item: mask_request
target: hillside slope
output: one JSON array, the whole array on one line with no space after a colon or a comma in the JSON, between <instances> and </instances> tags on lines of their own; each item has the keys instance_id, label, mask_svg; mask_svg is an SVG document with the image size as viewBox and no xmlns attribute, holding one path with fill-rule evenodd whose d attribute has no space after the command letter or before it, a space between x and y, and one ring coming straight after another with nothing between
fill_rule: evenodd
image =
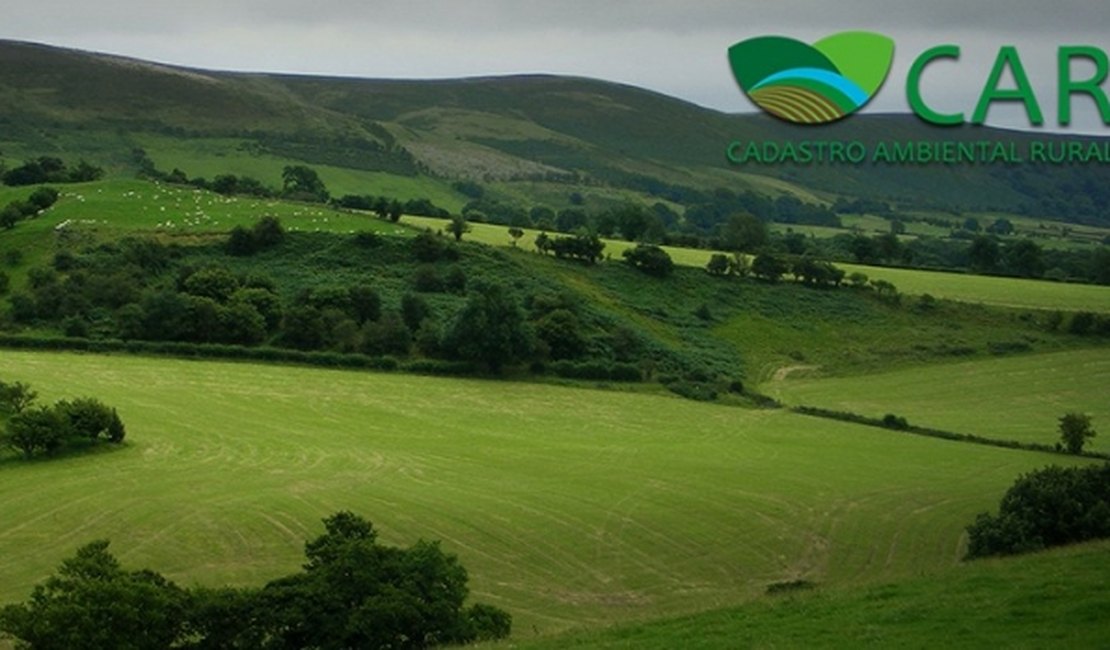
<instances>
[{"instance_id":1,"label":"hillside slope","mask_svg":"<svg viewBox=\"0 0 1110 650\"><path fill-rule=\"evenodd\" d=\"M724 154L732 140L804 140L912 141L945 139L1019 141L1059 137L973 128L939 131L905 115L863 115L819 130L791 126L759 115L729 115L638 88L589 79L537 75L433 81L399 81L255 74L202 71L18 42L0 41L0 148L11 163L23 156L54 153L90 156L123 171L133 166L132 151L148 133L190 142L224 137L223 147L298 161L409 176L466 177L520 182L541 180L566 186L609 185L679 200L691 189L710 190L716 188L817 192L830 199L835 195L878 197L924 207L1013 210L1032 205L1040 217L1052 218L1051 201L1102 203L1110 172L1105 166L1069 167L815 165L730 168ZM1087 220L1108 222L1096 214Z\"/></svg>"}]
</instances>

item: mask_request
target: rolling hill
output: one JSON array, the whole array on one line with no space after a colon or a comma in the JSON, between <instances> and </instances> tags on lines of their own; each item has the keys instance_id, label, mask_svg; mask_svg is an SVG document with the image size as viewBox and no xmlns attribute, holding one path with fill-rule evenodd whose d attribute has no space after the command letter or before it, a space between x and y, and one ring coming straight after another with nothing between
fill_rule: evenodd
<instances>
[{"instance_id":1,"label":"rolling hill","mask_svg":"<svg viewBox=\"0 0 1110 650\"><path fill-rule=\"evenodd\" d=\"M513 184L516 196L542 203L584 187L609 187L682 204L695 192L724 188L829 200L837 196L880 198L932 209L1027 211L1041 219L1056 219L1052 205L1089 205L1084 221L1106 224L1108 219L1093 207L1103 201L1110 170L1100 167L855 165L799 165L729 167L724 154L729 141L840 140L849 141L994 140L1024 142L1060 137L975 128L938 131L907 115L864 115L817 130L805 129L760 116L726 114L638 88L595 80L541 75L430 81L375 80L202 71L20 42L0 41L0 150L9 164L27 156L49 154L89 157L120 172L135 171L134 149L141 148L166 169L180 165L183 150L204 155L183 156L196 166L211 164L215 173L259 171L250 161L273 159L269 172L287 160L428 181L425 187L443 187L450 179L471 178ZM369 186L383 179L362 177Z\"/></svg>"}]
</instances>

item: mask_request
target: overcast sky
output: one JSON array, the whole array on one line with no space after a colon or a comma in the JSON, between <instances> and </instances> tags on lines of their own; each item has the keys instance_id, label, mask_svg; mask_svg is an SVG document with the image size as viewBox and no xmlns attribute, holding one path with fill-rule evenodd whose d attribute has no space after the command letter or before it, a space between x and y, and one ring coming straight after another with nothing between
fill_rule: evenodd
<instances>
[{"instance_id":1,"label":"overcast sky","mask_svg":"<svg viewBox=\"0 0 1110 650\"><path fill-rule=\"evenodd\" d=\"M393 78L434 78L539 72L587 76L638 85L730 113L755 110L732 79L725 56L729 45L765 33L787 35L811 42L831 33L854 28L883 32L896 40L895 66L887 85L867 111L906 111L904 80L913 58L932 45L951 43L963 46L961 61L938 63L928 71L925 96L940 110L972 112L1000 45L1018 45L1050 123L1055 124L1056 47L1065 44L1091 44L1110 52L1110 4L1104 0L778 0L688 0L680 3L655 0L413 0L390 2L372 0L191 0L171 2L152 0L100 0L92 3L69 0L13 1L0 21L0 37L90 49L194 67ZM1087 100L1076 102L1078 131L1107 133ZM991 112L992 124L1029 126L1023 112L999 109ZM1076 65L1077 79L1090 74L1094 67Z\"/></svg>"}]
</instances>

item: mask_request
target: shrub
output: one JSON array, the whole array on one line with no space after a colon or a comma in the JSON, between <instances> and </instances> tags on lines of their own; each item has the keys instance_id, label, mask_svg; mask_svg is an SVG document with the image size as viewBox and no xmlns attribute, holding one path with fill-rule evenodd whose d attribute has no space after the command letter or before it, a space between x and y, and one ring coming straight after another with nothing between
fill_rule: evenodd
<instances>
[{"instance_id":1,"label":"shrub","mask_svg":"<svg viewBox=\"0 0 1110 650\"><path fill-rule=\"evenodd\" d=\"M997 515L982 513L968 529L969 537L968 558L996 555L1005 555L1032 551L1054 546L1110 537L1110 463L1096 466L1062 468L1051 466L1020 477L1002 498Z\"/></svg>"},{"instance_id":2,"label":"shrub","mask_svg":"<svg viewBox=\"0 0 1110 650\"><path fill-rule=\"evenodd\" d=\"M673 272L674 265L670 256L661 248L657 246L640 244L634 248L625 250L622 255L629 264L638 270L654 277L666 277Z\"/></svg>"}]
</instances>

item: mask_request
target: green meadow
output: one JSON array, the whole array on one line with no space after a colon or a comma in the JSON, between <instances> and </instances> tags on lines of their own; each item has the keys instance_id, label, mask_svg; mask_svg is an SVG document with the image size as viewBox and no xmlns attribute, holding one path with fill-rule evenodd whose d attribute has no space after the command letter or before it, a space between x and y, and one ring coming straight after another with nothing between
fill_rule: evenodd
<instances>
[{"instance_id":1,"label":"green meadow","mask_svg":"<svg viewBox=\"0 0 1110 650\"><path fill-rule=\"evenodd\" d=\"M1110 452L1110 402L1107 398L1110 381L1110 349L1100 348L972 361L845 377L822 378L813 372L801 373L764 384L763 389L789 404L813 406L879 417L891 412L907 418L912 424L998 439L1051 444L1059 440L1058 418L1068 412L1082 412L1093 416L1095 430L1105 431L1089 443L1089 449Z\"/></svg>"},{"instance_id":2,"label":"green meadow","mask_svg":"<svg viewBox=\"0 0 1110 650\"><path fill-rule=\"evenodd\" d=\"M932 440L774 411L754 411L657 396L494 381L455 380L277 366L73 354L5 352L0 359L0 376L31 382L46 400L91 394L117 407L128 428L128 445L120 451L34 463L6 460L0 466L6 525L0 531L0 602L21 599L65 557L86 541L107 537L125 565L151 567L184 584L258 584L296 568L304 540L318 532L320 518L339 509L352 509L373 520L389 543L407 544L420 537L438 539L469 568L475 596L513 612L518 637L734 605L758 596L772 583L799 578L836 586L891 580L957 564L963 553L963 529L978 512L991 508L1018 474L1062 459L1054 456Z\"/></svg>"},{"instance_id":3,"label":"green meadow","mask_svg":"<svg viewBox=\"0 0 1110 650\"><path fill-rule=\"evenodd\" d=\"M903 293L916 296L928 294L936 298L1022 309L1110 312L1110 287L1105 286L1061 283L1050 281L858 265L837 263L848 273L862 272L873 280L885 280L892 283ZM474 223L467 239L497 246L513 245L506 226ZM677 265L704 267L714 252L705 250L664 247ZM422 228L442 229L447 225L445 220L423 217L405 217L404 222ZM607 239L605 254L618 261L623 251L635 245L629 242ZM525 234L516 245L529 251L534 249L534 240L539 231L525 229Z\"/></svg>"},{"instance_id":4,"label":"green meadow","mask_svg":"<svg viewBox=\"0 0 1110 650\"><path fill-rule=\"evenodd\" d=\"M644 624L618 626L607 630L575 633L514 644L523 650L598 648L638 648L643 650L761 648L1012 648L1091 648L1104 646L1108 631L1105 613L1110 604L1105 585L1110 578L1110 565L1105 562L1110 545L1104 542L1022 557L977 562L896 583L880 584L859 589L800 592L738 607Z\"/></svg>"}]
</instances>

